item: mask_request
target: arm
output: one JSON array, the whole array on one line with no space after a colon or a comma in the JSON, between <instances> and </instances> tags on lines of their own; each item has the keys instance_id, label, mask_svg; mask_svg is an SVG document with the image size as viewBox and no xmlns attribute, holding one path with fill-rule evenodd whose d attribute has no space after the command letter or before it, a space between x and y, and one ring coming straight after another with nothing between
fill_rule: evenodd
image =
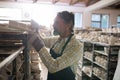
<instances>
[{"instance_id":1,"label":"arm","mask_svg":"<svg viewBox=\"0 0 120 80\"><path fill-rule=\"evenodd\" d=\"M51 57L51 56L44 44L40 36L38 36L33 43L33 47L37 50L35 51L38 51L42 61L46 66L47 67L49 72L54 73L68 67L72 65L80 60L81 54L80 49L81 51L80 47L81 48L80 42L75 39L71 40L63 52L63 55L55 59Z\"/></svg>"},{"instance_id":2,"label":"arm","mask_svg":"<svg viewBox=\"0 0 120 80\"><path fill-rule=\"evenodd\" d=\"M49 72L54 73L63 69L74 64L75 62L79 61L81 54L80 50L81 46L78 44L76 44L72 43L75 44L70 46L66 49L65 50L62 56L57 58L58 59L53 59L50 54L46 49L45 47L40 50L39 53L40 56L43 62L46 66L47 67Z\"/></svg>"}]
</instances>

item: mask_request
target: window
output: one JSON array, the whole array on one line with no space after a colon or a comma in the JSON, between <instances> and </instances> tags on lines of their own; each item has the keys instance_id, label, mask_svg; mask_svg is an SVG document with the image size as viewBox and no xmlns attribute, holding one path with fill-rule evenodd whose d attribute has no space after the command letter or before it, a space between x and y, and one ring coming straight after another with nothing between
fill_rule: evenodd
<instances>
[{"instance_id":1,"label":"window","mask_svg":"<svg viewBox=\"0 0 120 80\"><path fill-rule=\"evenodd\" d=\"M74 18L75 23L74 21L75 25L74 24L76 30L77 29L78 29L82 27L82 14L80 13L74 13L75 20Z\"/></svg>"},{"instance_id":2,"label":"window","mask_svg":"<svg viewBox=\"0 0 120 80\"><path fill-rule=\"evenodd\" d=\"M0 24L8 24L10 22L7 20L21 20L22 18L22 14L21 9L13 8L0 8Z\"/></svg>"},{"instance_id":3,"label":"window","mask_svg":"<svg viewBox=\"0 0 120 80\"><path fill-rule=\"evenodd\" d=\"M92 14L92 27L101 28L108 28L109 22L109 15L97 14Z\"/></svg>"},{"instance_id":4,"label":"window","mask_svg":"<svg viewBox=\"0 0 120 80\"><path fill-rule=\"evenodd\" d=\"M117 26L120 27L120 16L118 16L117 19Z\"/></svg>"}]
</instances>

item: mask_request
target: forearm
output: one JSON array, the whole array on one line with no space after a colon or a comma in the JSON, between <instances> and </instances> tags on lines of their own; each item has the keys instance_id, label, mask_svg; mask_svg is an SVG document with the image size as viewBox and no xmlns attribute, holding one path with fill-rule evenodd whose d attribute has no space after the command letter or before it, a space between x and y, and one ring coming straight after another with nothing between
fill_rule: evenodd
<instances>
[{"instance_id":1,"label":"forearm","mask_svg":"<svg viewBox=\"0 0 120 80\"><path fill-rule=\"evenodd\" d=\"M54 73L55 72L57 67L56 68L57 65L56 60L52 58L47 48L45 47L44 47L39 51L39 55L42 61L48 69L48 71Z\"/></svg>"}]
</instances>

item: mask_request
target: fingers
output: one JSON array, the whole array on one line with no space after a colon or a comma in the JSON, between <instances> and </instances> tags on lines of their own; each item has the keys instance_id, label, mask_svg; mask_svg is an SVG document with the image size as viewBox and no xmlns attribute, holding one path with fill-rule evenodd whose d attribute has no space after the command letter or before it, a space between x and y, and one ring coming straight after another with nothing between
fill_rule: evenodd
<instances>
[{"instance_id":1,"label":"fingers","mask_svg":"<svg viewBox=\"0 0 120 80\"><path fill-rule=\"evenodd\" d=\"M38 37L33 41L32 46L37 50L35 51L39 51L44 45L44 43L42 39Z\"/></svg>"}]
</instances>

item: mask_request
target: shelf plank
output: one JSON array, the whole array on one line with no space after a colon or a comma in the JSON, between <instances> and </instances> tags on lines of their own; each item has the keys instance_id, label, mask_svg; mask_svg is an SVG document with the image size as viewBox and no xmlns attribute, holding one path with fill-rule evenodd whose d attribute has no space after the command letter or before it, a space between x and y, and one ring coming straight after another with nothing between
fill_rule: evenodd
<instances>
[{"instance_id":1,"label":"shelf plank","mask_svg":"<svg viewBox=\"0 0 120 80\"><path fill-rule=\"evenodd\" d=\"M81 71L89 77L92 77L92 75L87 73L83 70ZM92 71L91 72L92 74Z\"/></svg>"},{"instance_id":2,"label":"shelf plank","mask_svg":"<svg viewBox=\"0 0 120 80\"><path fill-rule=\"evenodd\" d=\"M103 55L108 56L108 54L101 50L95 50L93 51Z\"/></svg>"},{"instance_id":3,"label":"shelf plank","mask_svg":"<svg viewBox=\"0 0 120 80\"><path fill-rule=\"evenodd\" d=\"M119 37L120 37L120 32L117 33L113 32L101 32L102 35L113 35Z\"/></svg>"},{"instance_id":4,"label":"shelf plank","mask_svg":"<svg viewBox=\"0 0 120 80\"><path fill-rule=\"evenodd\" d=\"M108 54L106 53L102 50L95 50L93 51L103 55L108 56L109 52ZM117 51L113 51L109 54L112 55L118 55L118 52Z\"/></svg>"},{"instance_id":5,"label":"shelf plank","mask_svg":"<svg viewBox=\"0 0 120 80\"><path fill-rule=\"evenodd\" d=\"M103 43L99 42L95 42L83 39L79 39L80 42L90 43L95 45L99 45L107 47L120 47L120 45L118 44L110 45L112 44Z\"/></svg>"},{"instance_id":6,"label":"shelf plank","mask_svg":"<svg viewBox=\"0 0 120 80\"><path fill-rule=\"evenodd\" d=\"M106 47L120 47L120 45L119 44L115 44L113 45L105 43L97 42L91 42L96 45L100 45Z\"/></svg>"},{"instance_id":7,"label":"shelf plank","mask_svg":"<svg viewBox=\"0 0 120 80\"><path fill-rule=\"evenodd\" d=\"M85 56L83 56L84 58L92 62L94 61L89 58Z\"/></svg>"},{"instance_id":8,"label":"shelf plank","mask_svg":"<svg viewBox=\"0 0 120 80\"><path fill-rule=\"evenodd\" d=\"M96 62L93 63L104 69L105 70L106 70L108 69Z\"/></svg>"},{"instance_id":9,"label":"shelf plank","mask_svg":"<svg viewBox=\"0 0 120 80\"><path fill-rule=\"evenodd\" d=\"M93 72L93 76L94 75L101 80L107 80L100 77L96 74Z\"/></svg>"}]
</instances>

